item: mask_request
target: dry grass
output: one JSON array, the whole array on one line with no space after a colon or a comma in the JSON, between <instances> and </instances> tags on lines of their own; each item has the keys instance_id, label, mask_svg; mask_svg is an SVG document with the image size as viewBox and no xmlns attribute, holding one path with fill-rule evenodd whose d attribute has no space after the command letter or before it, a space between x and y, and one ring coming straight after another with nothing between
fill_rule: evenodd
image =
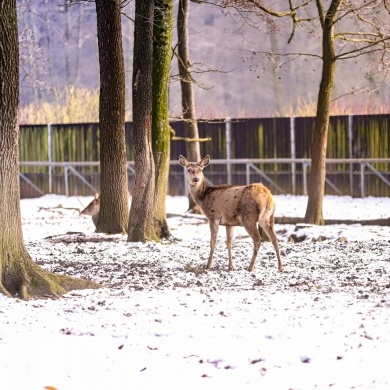
<instances>
[{"instance_id":1,"label":"dry grass","mask_svg":"<svg viewBox=\"0 0 390 390\"><path fill-rule=\"evenodd\" d=\"M53 95L53 101L36 104L31 104L20 109L20 124L27 124L31 125L38 124L54 123L58 124L65 123L97 123L99 120L99 89L93 90L85 88L72 86L61 90L56 90ZM331 104L330 115L369 114L386 114L390 113L390 100L383 101L380 105L375 105L371 99L366 99L363 104L356 103L356 100L345 98L341 100L336 100ZM268 115L249 115L245 110L241 110L239 117L289 117L293 116L298 117L312 117L316 115L317 102L311 98L299 98L296 105L284 108L281 112L268 113ZM227 116L216 112L207 111L207 112L198 113L203 120L219 118L223 118ZM131 112L126 112L125 121L132 121Z\"/></svg>"},{"instance_id":2,"label":"dry grass","mask_svg":"<svg viewBox=\"0 0 390 390\"><path fill-rule=\"evenodd\" d=\"M99 90L92 90L85 88L72 86L61 90L55 90L54 93L53 101L49 102L44 102L40 104L30 104L20 109L20 124L27 124L65 123L74 123L95 122L99 122Z\"/></svg>"},{"instance_id":3,"label":"dry grass","mask_svg":"<svg viewBox=\"0 0 390 390\"><path fill-rule=\"evenodd\" d=\"M365 115L376 114L386 114L390 113L390 101L384 101L379 105L373 105L371 100L367 99L364 103L358 103L351 99L344 99L342 100L336 100L331 103L330 110L330 116L336 116L354 114L356 115L361 114ZM307 99L299 98L296 107L291 106L283 110L283 112L276 112L276 117L288 117L292 116L301 117L312 117L316 115L317 101L312 100L311 98Z\"/></svg>"}]
</instances>

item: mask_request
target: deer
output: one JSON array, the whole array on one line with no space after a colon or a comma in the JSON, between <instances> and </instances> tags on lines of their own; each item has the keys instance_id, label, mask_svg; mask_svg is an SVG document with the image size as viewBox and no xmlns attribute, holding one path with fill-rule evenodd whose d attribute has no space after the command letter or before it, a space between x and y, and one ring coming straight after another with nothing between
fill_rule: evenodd
<instances>
[{"instance_id":1,"label":"deer","mask_svg":"<svg viewBox=\"0 0 390 390\"><path fill-rule=\"evenodd\" d=\"M80 213L80 215L84 214L85 215L90 215L92 216L92 220L96 228L99 220L100 206L100 195L97 193L95 193L94 198L88 205L87 207L83 209Z\"/></svg>"},{"instance_id":2,"label":"deer","mask_svg":"<svg viewBox=\"0 0 390 390\"><path fill-rule=\"evenodd\" d=\"M99 220L100 206L100 195L97 193L95 193L94 198L88 205L87 207L80 212L80 215L90 215L92 216L92 220L96 228ZM130 193L128 193L128 200L130 206L131 198Z\"/></svg>"},{"instance_id":3,"label":"deer","mask_svg":"<svg viewBox=\"0 0 390 390\"><path fill-rule=\"evenodd\" d=\"M232 272L235 268L232 258L232 246L234 226L243 226L253 241L253 255L248 269L250 273L254 269L257 256L261 243L261 228L266 233L272 243L276 253L279 271L283 273L283 267L279 251L279 244L274 229L274 221L275 203L269 189L260 183L253 183L245 186L221 185L209 187L206 183L203 170L211 161L209 154L198 162L189 162L184 156L180 155L179 162L187 171L189 192L200 207L208 220L210 231L210 250L206 269L212 269L213 258L219 227L221 225L226 227L228 258L228 270Z\"/></svg>"}]
</instances>

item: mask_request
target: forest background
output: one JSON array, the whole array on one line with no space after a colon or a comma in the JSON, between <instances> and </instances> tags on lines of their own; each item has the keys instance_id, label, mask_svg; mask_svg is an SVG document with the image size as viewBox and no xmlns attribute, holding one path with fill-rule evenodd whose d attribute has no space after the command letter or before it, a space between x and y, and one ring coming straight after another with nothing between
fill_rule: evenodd
<instances>
[{"instance_id":1,"label":"forest background","mask_svg":"<svg viewBox=\"0 0 390 390\"><path fill-rule=\"evenodd\" d=\"M197 115L200 119L235 117L315 116L316 101L322 66L320 58L314 56L321 54L321 37L314 32L309 34L297 31L291 43L287 44L291 28L287 21L272 26L259 22L232 9L222 9L210 4L192 2L191 6L189 24L191 58L197 71L194 75L197 81L196 97ZM17 0L21 58L20 97L21 108L20 124L99 122L99 67L95 3L87 1L67 7L61 6L60 2ZM331 114L354 114L385 113L389 112L390 85L386 75L380 72L380 66L373 53L350 60L337 62ZM132 120L131 93L134 3L129 1L123 9L122 24L124 53L126 72L126 121ZM181 115L180 84L177 77L177 59L173 58L171 72L170 97L170 116L173 120ZM275 56L271 53L297 53L288 57ZM176 44L177 34L174 30L173 37L173 48ZM302 46L309 55L302 55Z\"/></svg>"}]
</instances>

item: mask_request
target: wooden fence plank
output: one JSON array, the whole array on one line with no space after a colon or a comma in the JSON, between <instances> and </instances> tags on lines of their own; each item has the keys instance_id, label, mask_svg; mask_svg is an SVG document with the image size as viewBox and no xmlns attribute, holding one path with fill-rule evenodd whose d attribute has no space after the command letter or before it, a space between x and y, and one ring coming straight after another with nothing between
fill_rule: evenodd
<instances>
[{"instance_id":1,"label":"wooden fence plank","mask_svg":"<svg viewBox=\"0 0 390 390\"><path fill-rule=\"evenodd\" d=\"M390 157L390 114L379 115L353 115L352 141L348 135L348 116L335 116L330 118L327 158L365 157L386 158ZM291 158L291 145L290 118L248 118L248 119L231 119L231 155L233 159L244 158ZM100 152L99 127L98 123L83 123L79 124L52 125L53 161L98 161ZM24 126L20 126L20 161L47 161L48 152L47 125ZM201 143L201 155L209 154L214 159L227 159L225 119L217 119L205 122L199 121L199 134L201 138L211 137L211 141ZM361 190L359 186L360 164L340 164L328 166L327 177L342 193L360 197ZM310 150L311 134L314 123L314 117L296 117L295 122L295 142L296 158L310 158ZM291 164L260 164L256 167L266 174L287 192L291 192ZM47 193L48 167L22 167L20 171L39 188ZM369 170L365 184L365 194L375 196L390 196L390 188ZM172 166L169 179L170 183L169 190L171 194L182 194L187 192L183 187L182 167ZM226 166L216 164L208 167L208 175L214 184L227 183ZM99 187L100 179L98 167L79 167L78 172L84 175L95 187ZM90 194L90 189L77 178L70 176L70 192L82 195ZM244 184L246 175L244 165L232 166L232 184ZM63 185L64 167L53 170L54 192L63 193ZM173 141L171 145L171 160L177 160L180 154L186 155L185 141ZM132 138L132 123L127 122L125 128L128 161L133 161ZM390 180L389 163L375 163L372 167ZM296 180L297 193L302 193L303 179L302 166L298 164ZM21 183L21 197L38 196L36 192L25 183ZM184 126L180 121L170 124L178 136L184 137ZM260 176L253 171L250 176L254 180L261 180ZM335 194L334 190L327 184L326 193ZM131 189L135 179L130 175L129 180ZM352 144L353 156L349 155L349 143ZM353 177L352 187L350 181Z\"/></svg>"}]
</instances>

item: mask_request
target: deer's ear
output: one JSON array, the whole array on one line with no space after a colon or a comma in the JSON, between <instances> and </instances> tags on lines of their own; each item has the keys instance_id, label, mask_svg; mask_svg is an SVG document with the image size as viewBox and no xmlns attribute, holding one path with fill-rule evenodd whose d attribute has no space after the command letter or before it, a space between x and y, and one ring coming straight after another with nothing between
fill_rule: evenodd
<instances>
[{"instance_id":1,"label":"deer's ear","mask_svg":"<svg viewBox=\"0 0 390 390\"><path fill-rule=\"evenodd\" d=\"M208 155L206 156L200 161L199 165L203 168L207 166L210 162L210 156Z\"/></svg>"},{"instance_id":2,"label":"deer's ear","mask_svg":"<svg viewBox=\"0 0 390 390\"><path fill-rule=\"evenodd\" d=\"M181 166L186 167L188 163L187 159L184 156L180 155L179 157L179 161Z\"/></svg>"},{"instance_id":3,"label":"deer's ear","mask_svg":"<svg viewBox=\"0 0 390 390\"><path fill-rule=\"evenodd\" d=\"M95 193L94 198L94 199L98 199L99 197L99 193Z\"/></svg>"}]
</instances>

